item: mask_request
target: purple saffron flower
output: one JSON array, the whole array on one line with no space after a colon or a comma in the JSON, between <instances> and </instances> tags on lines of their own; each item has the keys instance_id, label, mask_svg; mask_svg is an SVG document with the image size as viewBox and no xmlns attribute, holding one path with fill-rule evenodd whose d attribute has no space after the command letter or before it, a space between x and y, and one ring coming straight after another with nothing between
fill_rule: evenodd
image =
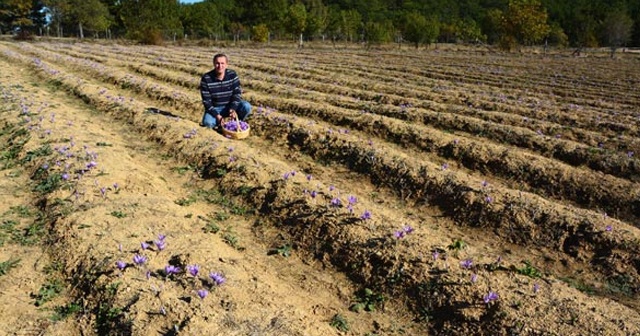
<instances>
[{"instance_id":1,"label":"purple saffron flower","mask_svg":"<svg viewBox=\"0 0 640 336\"><path fill-rule=\"evenodd\" d=\"M142 255L136 254L133 258L133 260L134 264L139 265L141 265L147 262L147 257L146 257Z\"/></svg>"},{"instance_id":2,"label":"purple saffron flower","mask_svg":"<svg viewBox=\"0 0 640 336\"><path fill-rule=\"evenodd\" d=\"M444 163L443 165L442 163L441 169L444 170L448 169L449 166L448 163Z\"/></svg>"},{"instance_id":3,"label":"purple saffron flower","mask_svg":"<svg viewBox=\"0 0 640 336\"><path fill-rule=\"evenodd\" d=\"M474 273L474 274L471 275L471 282L473 283L477 282L478 275Z\"/></svg>"},{"instance_id":4,"label":"purple saffron flower","mask_svg":"<svg viewBox=\"0 0 640 336\"><path fill-rule=\"evenodd\" d=\"M178 274L181 270L179 267L171 265L167 265L164 270L166 275L168 276L176 274Z\"/></svg>"},{"instance_id":5,"label":"purple saffron flower","mask_svg":"<svg viewBox=\"0 0 640 336\"><path fill-rule=\"evenodd\" d=\"M403 230L406 234L410 234L414 232L414 230L411 226L407 225L406 224L403 228Z\"/></svg>"},{"instance_id":6,"label":"purple saffron flower","mask_svg":"<svg viewBox=\"0 0 640 336\"><path fill-rule=\"evenodd\" d=\"M634 153L633 151L629 151L628 150L627 155L629 158L633 157Z\"/></svg>"},{"instance_id":7,"label":"purple saffron flower","mask_svg":"<svg viewBox=\"0 0 640 336\"><path fill-rule=\"evenodd\" d=\"M194 277L198 277L197 276L199 272L200 267L198 265L194 264L195 265L188 265L187 268L188 272Z\"/></svg>"},{"instance_id":8,"label":"purple saffron flower","mask_svg":"<svg viewBox=\"0 0 640 336\"><path fill-rule=\"evenodd\" d=\"M106 197L106 187L102 187L101 189L100 187L100 191L103 198Z\"/></svg>"},{"instance_id":9,"label":"purple saffron flower","mask_svg":"<svg viewBox=\"0 0 640 336\"><path fill-rule=\"evenodd\" d=\"M405 232L403 231L395 231L394 234L395 238L400 239L401 239L405 236Z\"/></svg>"},{"instance_id":10,"label":"purple saffron flower","mask_svg":"<svg viewBox=\"0 0 640 336\"><path fill-rule=\"evenodd\" d=\"M351 195L349 196L348 197L348 203L351 205L355 205L357 202L357 198L355 196Z\"/></svg>"},{"instance_id":11,"label":"purple saffron flower","mask_svg":"<svg viewBox=\"0 0 640 336\"><path fill-rule=\"evenodd\" d=\"M489 183L485 180L484 179L481 183L482 187L487 187Z\"/></svg>"},{"instance_id":12,"label":"purple saffron flower","mask_svg":"<svg viewBox=\"0 0 640 336\"><path fill-rule=\"evenodd\" d=\"M126 263L123 261L120 260L116 262L116 265L118 269L122 271L123 270L127 267L127 263Z\"/></svg>"},{"instance_id":13,"label":"purple saffron flower","mask_svg":"<svg viewBox=\"0 0 640 336\"><path fill-rule=\"evenodd\" d=\"M317 196L317 191L313 190L314 191L311 191L310 195L313 199L314 198Z\"/></svg>"},{"instance_id":14,"label":"purple saffron flower","mask_svg":"<svg viewBox=\"0 0 640 336\"><path fill-rule=\"evenodd\" d=\"M90 161L86 166L87 169L91 169L97 166L97 163L94 161Z\"/></svg>"},{"instance_id":15,"label":"purple saffron flower","mask_svg":"<svg viewBox=\"0 0 640 336\"><path fill-rule=\"evenodd\" d=\"M435 260L438 260L439 256L440 255L438 251L434 251L432 254L432 256L435 262Z\"/></svg>"},{"instance_id":16,"label":"purple saffron flower","mask_svg":"<svg viewBox=\"0 0 640 336\"><path fill-rule=\"evenodd\" d=\"M162 234L158 234L158 240L163 241L165 240L166 236L167 235Z\"/></svg>"},{"instance_id":17,"label":"purple saffron flower","mask_svg":"<svg viewBox=\"0 0 640 336\"><path fill-rule=\"evenodd\" d=\"M208 295L208 291L205 289L201 289L197 291L197 295L202 299L203 299Z\"/></svg>"},{"instance_id":18,"label":"purple saffron flower","mask_svg":"<svg viewBox=\"0 0 640 336\"><path fill-rule=\"evenodd\" d=\"M537 283L536 282L533 286L533 292L534 294L538 292L540 288L539 284Z\"/></svg>"},{"instance_id":19,"label":"purple saffron flower","mask_svg":"<svg viewBox=\"0 0 640 336\"><path fill-rule=\"evenodd\" d=\"M499 298L498 294L492 291L491 290L488 294L483 297L484 302L487 304L498 299Z\"/></svg>"},{"instance_id":20,"label":"purple saffron flower","mask_svg":"<svg viewBox=\"0 0 640 336\"><path fill-rule=\"evenodd\" d=\"M613 228L612 225L607 225L605 228L605 229L607 232L611 232Z\"/></svg>"},{"instance_id":21,"label":"purple saffron flower","mask_svg":"<svg viewBox=\"0 0 640 336\"><path fill-rule=\"evenodd\" d=\"M117 190L119 187L118 183L114 183L113 186L113 188Z\"/></svg>"},{"instance_id":22,"label":"purple saffron flower","mask_svg":"<svg viewBox=\"0 0 640 336\"><path fill-rule=\"evenodd\" d=\"M290 172L285 172L283 176L284 180L288 180L288 179L290 176Z\"/></svg>"},{"instance_id":23,"label":"purple saffron flower","mask_svg":"<svg viewBox=\"0 0 640 336\"><path fill-rule=\"evenodd\" d=\"M221 274L216 272L211 272L209 275L209 276L213 281L215 285L220 286L226 282L226 281L225 277Z\"/></svg>"},{"instance_id":24,"label":"purple saffron flower","mask_svg":"<svg viewBox=\"0 0 640 336\"><path fill-rule=\"evenodd\" d=\"M140 245L141 245L141 249L144 250L145 250L149 249L150 245L147 243L143 241Z\"/></svg>"},{"instance_id":25,"label":"purple saffron flower","mask_svg":"<svg viewBox=\"0 0 640 336\"><path fill-rule=\"evenodd\" d=\"M309 173L306 177L307 180L310 181L312 180L312 175L310 174Z\"/></svg>"},{"instance_id":26,"label":"purple saffron flower","mask_svg":"<svg viewBox=\"0 0 640 336\"><path fill-rule=\"evenodd\" d=\"M69 174L67 173L63 173L61 177L63 179L61 180L67 181L69 178Z\"/></svg>"},{"instance_id":27,"label":"purple saffron flower","mask_svg":"<svg viewBox=\"0 0 640 336\"><path fill-rule=\"evenodd\" d=\"M486 196L485 199L485 200L487 203L491 203L493 200L494 199L490 196Z\"/></svg>"},{"instance_id":28,"label":"purple saffron flower","mask_svg":"<svg viewBox=\"0 0 640 336\"><path fill-rule=\"evenodd\" d=\"M49 166L46 162L45 164L42 165L42 169L44 170L48 170Z\"/></svg>"},{"instance_id":29,"label":"purple saffron flower","mask_svg":"<svg viewBox=\"0 0 640 336\"><path fill-rule=\"evenodd\" d=\"M471 259L466 259L460 262L462 268L466 269L470 269L473 265L473 263Z\"/></svg>"},{"instance_id":30,"label":"purple saffron flower","mask_svg":"<svg viewBox=\"0 0 640 336\"><path fill-rule=\"evenodd\" d=\"M156 246L159 252L160 251L164 250L166 247L166 245L164 241L162 240L157 240L153 242Z\"/></svg>"},{"instance_id":31,"label":"purple saffron flower","mask_svg":"<svg viewBox=\"0 0 640 336\"><path fill-rule=\"evenodd\" d=\"M369 210L365 210L363 214L360 217L361 220L367 220L372 218L372 215L370 211Z\"/></svg>"},{"instance_id":32,"label":"purple saffron flower","mask_svg":"<svg viewBox=\"0 0 640 336\"><path fill-rule=\"evenodd\" d=\"M331 200L331 205L336 207L340 207L341 205L342 204L340 199L336 197Z\"/></svg>"},{"instance_id":33,"label":"purple saffron flower","mask_svg":"<svg viewBox=\"0 0 640 336\"><path fill-rule=\"evenodd\" d=\"M332 185L329 186L329 191L332 191L336 188Z\"/></svg>"}]
</instances>

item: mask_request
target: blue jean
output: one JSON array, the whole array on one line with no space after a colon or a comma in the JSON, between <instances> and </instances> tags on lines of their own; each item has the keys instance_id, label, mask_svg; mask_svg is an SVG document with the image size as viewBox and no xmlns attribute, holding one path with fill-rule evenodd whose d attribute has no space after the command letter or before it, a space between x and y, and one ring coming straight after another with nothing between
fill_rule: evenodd
<instances>
[{"instance_id":1,"label":"blue jean","mask_svg":"<svg viewBox=\"0 0 640 336\"><path fill-rule=\"evenodd\" d=\"M237 115L239 120L245 120L251 113L251 106L249 102L245 101L241 101L238 106L236 110ZM205 112L203 116L202 123L203 126L211 128L215 128L219 125L215 116L207 112ZM228 106L226 107L219 107L213 108L224 118L229 117L230 110Z\"/></svg>"}]
</instances>

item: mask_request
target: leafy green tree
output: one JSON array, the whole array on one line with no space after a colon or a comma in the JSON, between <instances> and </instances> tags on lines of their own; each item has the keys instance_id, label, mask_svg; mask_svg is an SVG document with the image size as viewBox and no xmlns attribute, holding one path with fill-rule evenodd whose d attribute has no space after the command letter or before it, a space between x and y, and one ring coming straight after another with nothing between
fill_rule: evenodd
<instances>
[{"instance_id":1,"label":"leafy green tree","mask_svg":"<svg viewBox=\"0 0 640 336\"><path fill-rule=\"evenodd\" d=\"M326 28L328 24L328 7L323 4L322 0L307 0L306 9L307 7L307 23L304 32L304 34L310 38L313 38L313 36L320 33L324 33Z\"/></svg>"},{"instance_id":2,"label":"leafy green tree","mask_svg":"<svg viewBox=\"0 0 640 336\"><path fill-rule=\"evenodd\" d=\"M57 37L63 37L63 23L67 15L69 14L71 5L69 0L46 0L45 3L46 7L46 11L49 16L50 20L50 24L55 28L55 33Z\"/></svg>"},{"instance_id":3,"label":"leafy green tree","mask_svg":"<svg viewBox=\"0 0 640 336\"><path fill-rule=\"evenodd\" d=\"M393 25L390 20L386 20L382 22L378 22L370 21L365 24L364 33L366 42L368 47L375 45L392 42L393 40L393 34L395 30Z\"/></svg>"},{"instance_id":4,"label":"leafy green tree","mask_svg":"<svg viewBox=\"0 0 640 336\"><path fill-rule=\"evenodd\" d=\"M79 38L84 39L84 31L85 27L95 31L106 31L110 24L111 20L108 8L98 0L69 0L69 13L77 25L78 29Z\"/></svg>"},{"instance_id":5,"label":"leafy green tree","mask_svg":"<svg viewBox=\"0 0 640 336\"><path fill-rule=\"evenodd\" d=\"M269 30L266 24L259 24L259 25L252 27L252 30L253 40L257 42L268 42L269 38Z\"/></svg>"},{"instance_id":6,"label":"leafy green tree","mask_svg":"<svg viewBox=\"0 0 640 336\"><path fill-rule=\"evenodd\" d=\"M329 15L329 20L327 28L327 32L332 35L332 40L346 40L352 43L362 27L362 16L355 10L340 10L335 7L331 7Z\"/></svg>"},{"instance_id":7,"label":"leafy green tree","mask_svg":"<svg viewBox=\"0 0 640 336\"><path fill-rule=\"evenodd\" d=\"M530 45L542 41L548 34L550 29L547 22L548 16L546 10L541 5L540 0L510 0L508 7L503 20L504 28L503 32L507 35L512 36L520 43L526 45Z\"/></svg>"},{"instance_id":8,"label":"leafy green tree","mask_svg":"<svg viewBox=\"0 0 640 336\"><path fill-rule=\"evenodd\" d=\"M33 21L31 17L33 5L33 0L3 0L0 4L0 18L6 30L16 27L20 27L21 29L25 29L33 25Z\"/></svg>"},{"instance_id":9,"label":"leafy green tree","mask_svg":"<svg viewBox=\"0 0 640 336\"><path fill-rule=\"evenodd\" d=\"M157 44L161 43L164 38L171 37L182 36L182 26L179 16L180 6L177 0L122 0L122 18L127 30L127 37L144 43Z\"/></svg>"},{"instance_id":10,"label":"leafy green tree","mask_svg":"<svg viewBox=\"0 0 640 336\"><path fill-rule=\"evenodd\" d=\"M439 23L435 18L427 19L421 14L415 11L413 12L407 13L404 19L405 25L403 31L403 38L408 41L414 44L415 48L419 48L420 44L428 44L435 41L435 40L439 34L440 27Z\"/></svg>"},{"instance_id":11,"label":"leafy green tree","mask_svg":"<svg viewBox=\"0 0 640 336\"><path fill-rule=\"evenodd\" d=\"M611 49L611 57L613 57L616 49L622 46L630 40L631 36L631 32L633 25L633 20L627 15L625 11L619 9L611 12L607 15L603 24L606 42Z\"/></svg>"},{"instance_id":12,"label":"leafy green tree","mask_svg":"<svg viewBox=\"0 0 640 336\"><path fill-rule=\"evenodd\" d=\"M217 38L218 34L223 32L225 20L220 9L218 7L215 2L201 2L189 5L183 5L181 20L185 33L194 38L201 38L206 37L211 38L215 36Z\"/></svg>"},{"instance_id":13,"label":"leafy green tree","mask_svg":"<svg viewBox=\"0 0 640 336\"><path fill-rule=\"evenodd\" d=\"M295 36L299 36L299 46L303 46L303 33L307 25L307 12L305 6L301 3L295 3L289 7L286 18L285 23L285 27L287 31Z\"/></svg>"}]
</instances>

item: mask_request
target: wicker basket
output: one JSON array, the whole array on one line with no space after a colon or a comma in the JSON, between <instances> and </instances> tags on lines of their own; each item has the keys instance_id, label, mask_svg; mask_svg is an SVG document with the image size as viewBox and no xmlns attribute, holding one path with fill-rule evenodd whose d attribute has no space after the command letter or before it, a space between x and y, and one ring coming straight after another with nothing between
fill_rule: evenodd
<instances>
[{"instance_id":1,"label":"wicker basket","mask_svg":"<svg viewBox=\"0 0 640 336\"><path fill-rule=\"evenodd\" d=\"M221 128L224 136L233 139L243 139L248 137L250 132L250 126L245 130L241 130L236 132L228 130L223 126ZM240 123L236 115L235 121L239 128ZM230 118L228 118L224 120L225 123L229 121L234 121L234 119Z\"/></svg>"}]
</instances>

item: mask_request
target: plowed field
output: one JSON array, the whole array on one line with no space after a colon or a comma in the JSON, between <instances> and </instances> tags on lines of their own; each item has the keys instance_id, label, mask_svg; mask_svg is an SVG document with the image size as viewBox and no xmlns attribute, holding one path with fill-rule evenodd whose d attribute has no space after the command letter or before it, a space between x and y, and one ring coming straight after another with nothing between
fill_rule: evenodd
<instances>
[{"instance_id":1,"label":"plowed field","mask_svg":"<svg viewBox=\"0 0 640 336\"><path fill-rule=\"evenodd\" d=\"M0 43L0 173L0 216L0 330L9 334L95 335L640 335L640 62L640 58L624 54L618 58L486 53L468 49L399 50L170 47L49 42L21 43L4 41ZM212 55L222 50L229 55L229 67L239 73L246 98L253 106L250 138L235 141L199 125L203 112L198 86L201 75L212 68Z\"/></svg>"}]
</instances>

